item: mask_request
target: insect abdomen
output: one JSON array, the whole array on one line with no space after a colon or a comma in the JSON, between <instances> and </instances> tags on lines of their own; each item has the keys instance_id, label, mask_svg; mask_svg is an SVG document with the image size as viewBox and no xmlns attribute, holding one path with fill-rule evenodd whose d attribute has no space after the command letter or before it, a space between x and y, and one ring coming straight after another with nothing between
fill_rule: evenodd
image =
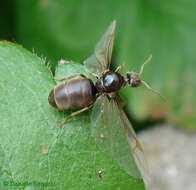
<instances>
[{"instance_id":1,"label":"insect abdomen","mask_svg":"<svg viewBox=\"0 0 196 190\"><path fill-rule=\"evenodd\" d=\"M66 111L73 110L77 110L81 108L83 108L95 102L97 92L95 87L94 85L90 79L83 78L79 78L77 79L73 79L66 82L62 84L57 85L50 93L48 98L50 105L60 110L68 110Z\"/></svg>"}]
</instances>

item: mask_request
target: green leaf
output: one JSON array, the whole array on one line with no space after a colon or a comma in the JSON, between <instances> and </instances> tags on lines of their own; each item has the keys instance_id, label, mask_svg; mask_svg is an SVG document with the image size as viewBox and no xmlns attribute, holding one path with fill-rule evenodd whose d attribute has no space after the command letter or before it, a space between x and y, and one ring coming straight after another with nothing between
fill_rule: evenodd
<instances>
[{"instance_id":1,"label":"green leaf","mask_svg":"<svg viewBox=\"0 0 196 190\"><path fill-rule=\"evenodd\" d=\"M50 107L47 101L49 91L56 85L50 72L41 59L27 51L21 46L7 42L0 42L0 104L0 189L68 189L72 190L85 189L90 189L94 190L103 189L121 189L125 190L131 189L144 190L145 188L142 179L137 179L130 176L125 172L119 168L118 164L110 157L99 151L90 133L90 111L81 114L73 118L63 128L59 128L58 124L63 121L67 114L65 114ZM73 62L59 65L56 75L58 77L69 75L73 72L83 72L88 76L81 65L73 63ZM98 179L97 170L102 170L102 179ZM39 186L38 182L47 183L51 183L44 187ZM28 188L24 188L25 182L29 184Z\"/></svg>"},{"instance_id":2,"label":"green leaf","mask_svg":"<svg viewBox=\"0 0 196 190\"><path fill-rule=\"evenodd\" d=\"M71 59L81 62L91 54L96 43L103 34L110 23L115 19L117 23L116 39L114 44L113 61L113 67L116 67L124 62L126 63L125 71L131 70L135 71L139 71L141 65L151 53L153 57L152 60L145 68L142 77L147 82L155 89L159 90L168 99L167 103L163 102L160 98L143 88L137 89L126 89L122 91L127 101L127 109L136 119L154 118L158 118L162 117L166 118L171 122L188 129L195 129L196 123L196 100L194 96L196 88L196 69L195 65L196 59L196 54L194 53L196 41L196 26L195 22L196 12L196 7L195 0L184 0L162 1L158 0L141 1L120 1L110 0L106 1L102 0L93 1L89 0L81 3L77 1L64 1L60 0L52 1L31 1L21 0L17 3L18 23L18 38L23 44L31 50L33 46L42 55L47 55L49 59L56 61L62 58Z\"/></svg>"}]
</instances>

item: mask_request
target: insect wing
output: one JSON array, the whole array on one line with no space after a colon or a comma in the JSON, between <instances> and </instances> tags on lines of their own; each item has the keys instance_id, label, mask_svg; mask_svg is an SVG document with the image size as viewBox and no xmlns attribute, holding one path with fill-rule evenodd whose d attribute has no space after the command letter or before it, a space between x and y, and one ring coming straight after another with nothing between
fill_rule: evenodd
<instances>
[{"instance_id":1,"label":"insect wing","mask_svg":"<svg viewBox=\"0 0 196 190\"><path fill-rule=\"evenodd\" d=\"M116 25L116 21L113 21L111 25L108 28L106 32L97 44L95 48L94 54L92 55L84 61L84 64L87 69L92 73L97 76L101 76L99 75L108 68L109 68L111 60L112 54L114 37Z\"/></svg>"},{"instance_id":2,"label":"insect wing","mask_svg":"<svg viewBox=\"0 0 196 190\"><path fill-rule=\"evenodd\" d=\"M118 103L114 101L115 107L116 107L115 109L119 112L119 116L121 119L121 123L125 132L127 140L128 143L131 148L131 151L135 161L147 185L150 179L149 178L149 171L147 161L146 161L143 149L140 143L132 126L125 113L118 104Z\"/></svg>"},{"instance_id":3,"label":"insect wing","mask_svg":"<svg viewBox=\"0 0 196 190\"><path fill-rule=\"evenodd\" d=\"M109 27L104 35L101 39L97 44L95 48L95 54L98 61L104 64L105 68L109 68L109 67L111 60L113 48L113 44L115 32L116 25L116 21L113 21L111 25Z\"/></svg>"},{"instance_id":4,"label":"insect wing","mask_svg":"<svg viewBox=\"0 0 196 190\"><path fill-rule=\"evenodd\" d=\"M93 108L92 115L92 136L95 138L96 142L102 151L108 154L114 158L118 162L119 166L123 169L130 175L138 178L142 178L141 173L146 178L147 173L146 164L141 146L131 125L125 114L116 101L112 98L109 102L108 97L102 96L97 99Z\"/></svg>"},{"instance_id":5,"label":"insect wing","mask_svg":"<svg viewBox=\"0 0 196 190\"><path fill-rule=\"evenodd\" d=\"M98 62L97 58L96 57L94 53L93 55L92 55L84 61L84 65L87 69L87 70L96 76L100 76L100 75L105 69L104 65Z\"/></svg>"}]
</instances>

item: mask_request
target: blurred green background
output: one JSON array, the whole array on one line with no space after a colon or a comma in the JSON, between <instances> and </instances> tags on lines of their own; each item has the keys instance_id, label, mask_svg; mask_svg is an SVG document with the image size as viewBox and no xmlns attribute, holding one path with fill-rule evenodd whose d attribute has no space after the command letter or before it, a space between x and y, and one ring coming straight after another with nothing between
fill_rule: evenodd
<instances>
[{"instance_id":1,"label":"blurred green background","mask_svg":"<svg viewBox=\"0 0 196 190\"><path fill-rule=\"evenodd\" d=\"M157 0L127 0L123 1L111 0L99 0L95 1L89 0L84 1L68 0L31 0L1 1L0 12L0 40L9 40L21 44L26 48L42 57L47 59L54 67L60 59L71 60L82 63L82 61L92 54L95 45L113 20L117 20L117 27L112 62L112 67L115 68L125 62L125 68L122 73L132 70L138 72L142 63L152 54L152 61L145 68L142 77L148 83L155 89L160 91L169 100L165 103L161 98L144 88L135 89L125 88L121 92L127 102L126 109L136 128L141 126L148 121L154 121L166 120L180 127L190 130L196 130L196 99L194 95L196 91L196 56L195 52L196 36L196 4L194 0L167 0L163 1Z\"/></svg>"},{"instance_id":2,"label":"blurred green background","mask_svg":"<svg viewBox=\"0 0 196 190\"><path fill-rule=\"evenodd\" d=\"M167 181L176 183L182 189L191 189L190 184L195 183L195 134L184 133L184 130L195 131L196 127L196 32L196 0L126 0L122 1L112 0L87 0L83 1L71 0L0 0L0 40L8 40L21 45L25 48L42 58L51 64L53 73L59 60L63 59L81 63L92 54L95 46L113 20L117 20L117 24L111 68L116 68L125 62L125 69L120 73L124 74L128 71L138 71L145 60L152 54L152 61L145 66L142 78L155 89L159 91L168 99L165 103L160 97L143 87L137 89L123 88L120 93L127 100L125 109L135 130L140 130L158 122L170 122L162 127L156 127L139 134L144 146L147 157L151 161L150 168L154 176L153 183L160 185L165 189ZM119 185L123 189L133 188L140 190L145 189L142 180L135 179L120 171L117 165L107 155L103 156L100 152L92 156L92 151L97 151L90 134L90 118L88 113L78 116L79 120L74 120L61 132L57 126L64 116L64 114L51 109L47 103L47 96L49 91L55 84L46 68L41 65L40 60L19 46L13 44L1 43L2 80L1 113L0 176L0 181L7 180L11 173L19 179L50 179L45 176L52 171L53 176L57 176L57 188L72 185L76 189L83 184L87 187L104 188L106 183L112 190ZM104 181L100 181L95 172L98 167L103 168ZM26 78L26 84L36 91L35 96L19 82ZM49 154L42 154L41 148L49 147ZM12 93L13 86L17 88L19 94ZM20 106L25 96L25 108ZM183 129L183 132L171 127L176 126ZM17 77L12 77L12 68ZM174 178L174 174L183 178ZM54 147L49 146L57 141ZM17 120L6 118L11 116ZM27 69L33 70L28 74ZM38 104L33 102L39 99ZM40 71L36 77L35 72ZM14 109L9 109L11 104ZM10 68L6 67L8 62ZM19 111L17 115L14 110ZM73 168L74 173L70 174Z\"/></svg>"}]
</instances>

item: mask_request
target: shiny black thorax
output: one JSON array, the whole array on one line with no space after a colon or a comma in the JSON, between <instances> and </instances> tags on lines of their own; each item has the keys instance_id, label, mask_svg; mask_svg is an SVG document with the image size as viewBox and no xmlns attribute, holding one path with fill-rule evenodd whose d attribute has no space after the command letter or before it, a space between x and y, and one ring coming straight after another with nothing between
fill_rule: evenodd
<instances>
[{"instance_id":1,"label":"shiny black thorax","mask_svg":"<svg viewBox=\"0 0 196 190\"><path fill-rule=\"evenodd\" d=\"M101 93L108 93L115 92L119 90L124 87L125 83L125 81L124 77L119 74L120 73L114 72L108 71L110 72L105 73L100 79L99 78L95 85L98 92Z\"/></svg>"}]
</instances>

